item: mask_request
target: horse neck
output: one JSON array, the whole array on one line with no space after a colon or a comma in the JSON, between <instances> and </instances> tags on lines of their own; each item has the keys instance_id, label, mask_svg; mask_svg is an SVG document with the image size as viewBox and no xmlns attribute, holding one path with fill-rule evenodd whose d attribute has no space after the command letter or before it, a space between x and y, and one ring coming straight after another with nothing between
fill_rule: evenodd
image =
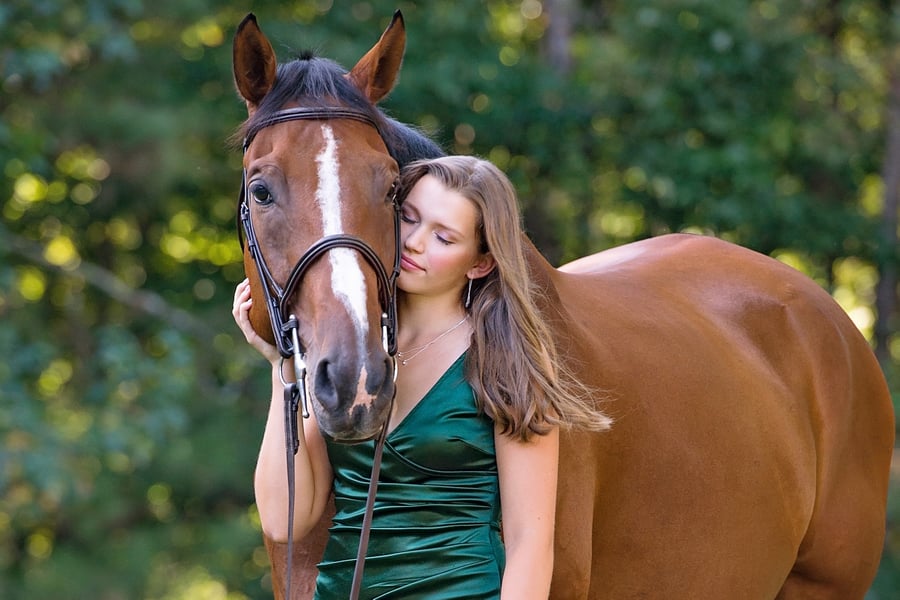
<instances>
[{"instance_id":1,"label":"horse neck","mask_svg":"<svg viewBox=\"0 0 900 600\"><path fill-rule=\"evenodd\" d=\"M533 284L542 292L535 295L535 303L541 317L548 326L559 356L565 361L564 357L577 356L579 344L583 341L583 333L579 325L583 321L570 310L575 307L571 302L565 303L560 293L571 298L571 293L567 294L564 279L571 276L554 268L537 249L527 235L522 234L522 243L525 259ZM577 368L570 367L572 373L585 382L591 373L578 372Z\"/></svg>"},{"instance_id":2,"label":"horse neck","mask_svg":"<svg viewBox=\"0 0 900 600\"><path fill-rule=\"evenodd\" d=\"M538 297L537 306L543 317L555 323L562 318L561 313L562 308L555 280L558 273L539 251L529 237L522 233L522 246L525 259L532 282L543 292Z\"/></svg>"}]
</instances>

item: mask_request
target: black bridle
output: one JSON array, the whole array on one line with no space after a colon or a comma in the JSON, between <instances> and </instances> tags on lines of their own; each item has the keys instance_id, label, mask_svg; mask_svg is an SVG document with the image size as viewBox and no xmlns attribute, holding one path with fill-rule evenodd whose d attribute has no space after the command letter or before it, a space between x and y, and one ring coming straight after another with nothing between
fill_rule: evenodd
<instances>
[{"instance_id":1,"label":"black bridle","mask_svg":"<svg viewBox=\"0 0 900 600\"><path fill-rule=\"evenodd\" d=\"M389 277L379 257L365 241L348 234L325 236L310 246L296 263L283 287L279 285L272 275L261 252L251 219L247 188L246 169L243 173L239 204L240 218L248 249L257 267L266 297L266 302L277 346L283 358L298 355L291 332L295 318L289 314L289 303L307 269L322 255L332 249L340 247L354 249L362 255L374 270L378 281L380 303L384 312L382 318L387 351L392 357L396 351L396 280L400 271L399 206L396 194L396 180L388 194L394 209L395 251L393 270ZM257 133L266 127L294 120L313 120L352 119L371 125L381 133L377 123L365 112L343 107L319 107L315 108L294 108L278 111L257 123L248 131L242 147L245 153ZM298 353L306 354L301 347Z\"/></svg>"},{"instance_id":2,"label":"black bridle","mask_svg":"<svg viewBox=\"0 0 900 600\"><path fill-rule=\"evenodd\" d=\"M289 304L309 267L325 253L336 248L349 248L361 254L373 269L378 282L383 344L393 363L393 376L396 381L397 319L396 285L400 270L400 238L399 221L400 209L397 197L397 180L387 194L393 206L395 249L393 270L390 276L375 251L360 238L347 234L325 236L311 245L295 264L283 287L275 280L263 256L251 219L246 169L244 168L239 201L239 217L242 231L241 244L246 246L253 260L260 278L276 344L283 360L290 357L294 358L295 382L286 381L282 372L284 392L286 455L289 502L286 582L285 598L290 599L293 535L293 519L295 494L294 459L299 448L298 411L301 405L303 418L309 418L306 378L305 348L299 343L299 319L290 312ZM373 126L384 137L376 121L366 113L352 108L328 106L324 107L293 108L281 110L251 125L245 136L243 147L244 154L257 133L266 127L295 120L351 119ZM388 426L386 420L377 439L370 483L350 597L354 600L358 597L369 534L383 446Z\"/></svg>"}]
</instances>

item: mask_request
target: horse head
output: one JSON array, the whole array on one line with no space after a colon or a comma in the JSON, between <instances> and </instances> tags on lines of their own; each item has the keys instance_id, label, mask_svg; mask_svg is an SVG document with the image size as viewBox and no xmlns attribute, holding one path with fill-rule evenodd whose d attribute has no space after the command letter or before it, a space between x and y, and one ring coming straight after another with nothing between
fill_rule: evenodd
<instances>
[{"instance_id":1,"label":"horse head","mask_svg":"<svg viewBox=\"0 0 900 600\"><path fill-rule=\"evenodd\" d=\"M249 316L256 332L279 347L283 356L294 354L309 366L307 390L320 429L335 440L351 442L373 438L389 416L394 387L394 364L389 352L392 323L393 281L384 276L397 261L396 209L392 196L400 165L408 153L412 134L385 116L374 105L393 88L405 47L405 28L399 11L374 47L348 72L329 60L308 55L279 65L272 47L251 13L238 27L232 47L235 84L249 111L244 126L244 177L242 210L252 236L244 245L244 264L255 302ZM295 327L297 349L282 327L282 319Z\"/></svg>"}]
</instances>

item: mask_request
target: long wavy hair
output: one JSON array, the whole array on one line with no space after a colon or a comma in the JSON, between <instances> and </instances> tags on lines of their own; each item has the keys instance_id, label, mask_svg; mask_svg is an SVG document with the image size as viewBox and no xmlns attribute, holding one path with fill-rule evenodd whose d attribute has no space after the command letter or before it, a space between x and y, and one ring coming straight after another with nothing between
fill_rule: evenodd
<instances>
[{"instance_id":1,"label":"long wavy hair","mask_svg":"<svg viewBox=\"0 0 900 600\"><path fill-rule=\"evenodd\" d=\"M473 389L480 409L499 426L503 434L522 440L547 433L555 426L600 430L608 429L612 420L596 408L592 391L577 380L561 361L550 331L541 317L535 300L542 291L532 283L522 247L523 228L516 193L507 176L489 161L469 156L449 156L410 163L402 170L399 196L401 203L415 183L425 175L432 175L446 187L472 201L478 212L477 232L482 252L490 252L497 266L487 275L473 282L469 310L473 331L465 366L466 377ZM465 286L459 302L463 303L468 291Z\"/></svg>"}]
</instances>

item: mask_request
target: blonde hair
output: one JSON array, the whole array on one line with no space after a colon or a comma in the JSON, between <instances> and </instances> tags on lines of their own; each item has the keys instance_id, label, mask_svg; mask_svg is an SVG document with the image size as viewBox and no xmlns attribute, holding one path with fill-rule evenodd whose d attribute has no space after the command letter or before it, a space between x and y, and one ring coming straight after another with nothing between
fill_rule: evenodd
<instances>
[{"instance_id":1,"label":"blonde hair","mask_svg":"<svg viewBox=\"0 0 900 600\"><path fill-rule=\"evenodd\" d=\"M530 277L522 245L523 232L515 190L504 173L488 161L469 156L450 156L411 163L401 173L400 202L404 200L409 190L425 175L434 176L446 188L462 195L474 203L479 215L477 230L482 252L490 252L497 266L487 275L473 282L469 309L473 330L471 343L466 359L466 377L475 393L480 409L496 423L504 434L525 441L536 435L547 434L555 425L602 431L610 426L611 420L592 405L591 392L562 363L552 335L538 309L535 300L541 292Z\"/></svg>"}]
</instances>

